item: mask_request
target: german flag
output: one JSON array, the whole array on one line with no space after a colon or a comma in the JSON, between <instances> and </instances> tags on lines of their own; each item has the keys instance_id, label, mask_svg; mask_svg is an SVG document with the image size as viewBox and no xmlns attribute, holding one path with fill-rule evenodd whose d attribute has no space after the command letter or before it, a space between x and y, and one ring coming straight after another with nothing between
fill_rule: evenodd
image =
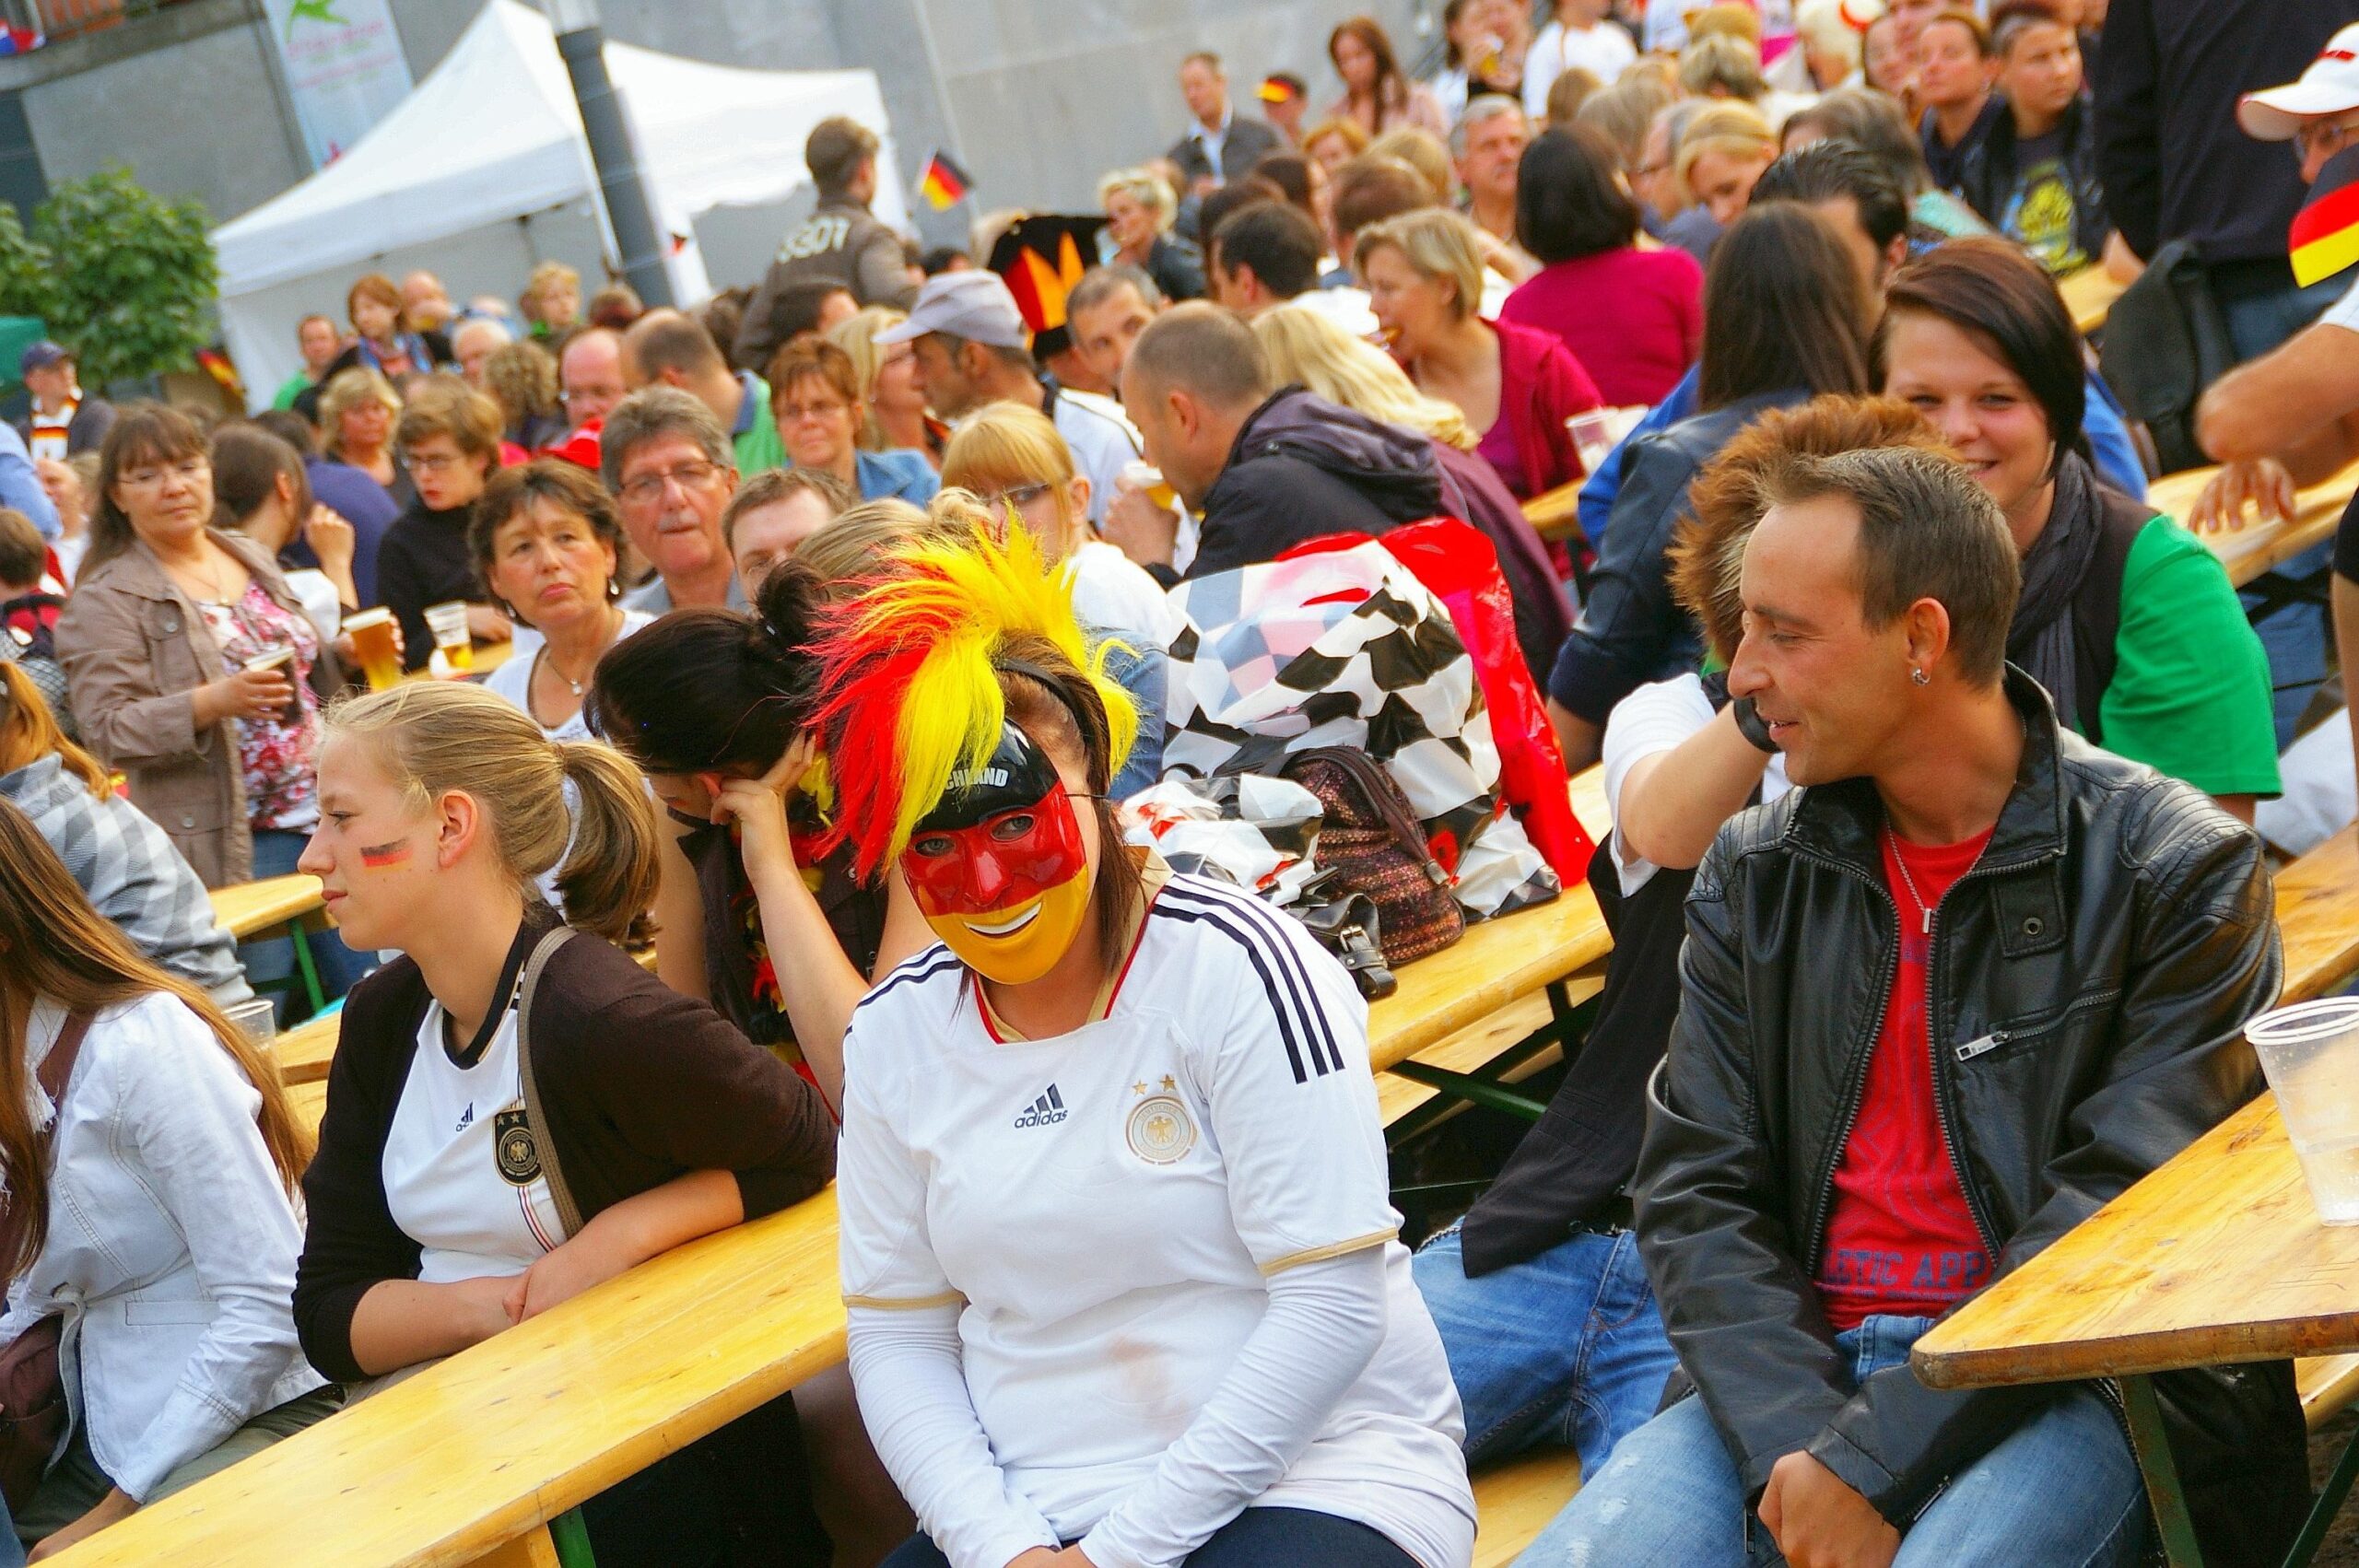
<instances>
[{"instance_id":1,"label":"german flag","mask_svg":"<svg viewBox=\"0 0 2359 1568\"><path fill-rule=\"evenodd\" d=\"M971 187L969 177L945 155L938 150L930 156L919 181L919 192L930 207L938 212L946 210L965 198Z\"/></svg>"},{"instance_id":2,"label":"german flag","mask_svg":"<svg viewBox=\"0 0 2359 1568\"><path fill-rule=\"evenodd\" d=\"M2336 275L2359 263L2359 146L2341 151L2326 164L2292 227L2289 240L2290 259L2298 283L2305 287Z\"/></svg>"}]
</instances>

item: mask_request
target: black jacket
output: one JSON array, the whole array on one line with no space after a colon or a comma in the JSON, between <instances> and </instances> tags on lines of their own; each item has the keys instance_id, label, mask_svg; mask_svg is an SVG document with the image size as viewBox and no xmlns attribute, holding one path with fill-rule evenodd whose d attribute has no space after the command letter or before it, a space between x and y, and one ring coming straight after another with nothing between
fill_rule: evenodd
<instances>
[{"instance_id":1,"label":"black jacket","mask_svg":"<svg viewBox=\"0 0 2359 1568\"><path fill-rule=\"evenodd\" d=\"M1634 444L1625 461L1623 480L1580 615L1561 647L1548 682L1549 695L1572 714L1602 727L1616 703L1642 684L1665 677L1686 663L1693 623L1671 595L1665 556L1681 522L1691 515L1687 492L1697 473L1761 413L1806 402L1810 394L1800 389L1759 394L1692 416Z\"/></svg>"},{"instance_id":2,"label":"black jacket","mask_svg":"<svg viewBox=\"0 0 2359 1568\"><path fill-rule=\"evenodd\" d=\"M1796 791L1725 826L1696 873L1689 899L1679 1022L1653 1089L1637 1188L1639 1245L1672 1340L1752 1495L1760 1493L1778 1457L1805 1448L1897 1523L2053 1396L2055 1385L1936 1392L1903 1365L1873 1375L1854 1394L1814 1285L1837 1164L1896 964L1897 916L1880 865L1883 809L1869 781L1856 779ZM1945 899L1929 968L1934 1091L1967 1203L2003 1276L2257 1094L2262 1081L2240 1026L2276 998L2283 974L2270 879L2258 837L2187 787L2062 732L2037 685L2011 669L2007 686L2027 734L2017 781L1981 859ZM2275 1562L2307 1504L2303 1422L2286 1363L2171 1374L2155 1379L2207 1554L2221 1562Z\"/></svg>"},{"instance_id":3,"label":"black jacket","mask_svg":"<svg viewBox=\"0 0 2359 1568\"><path fill-rule=\"evenodd\" d=\"M2287 144L2259 142L2244 135L2236 119L2236 101L2248 92L2294 81L2341 25L2359 19L2359 0L2113 0L2106 18L2101 63L2094 71L2098 166L2112 221L2140 257L2152 260L2159 247L2176 239L2190 239L2205 262L2285 261L2288 228L2305 195L2296 156Z\"/></svg>"},{"instance_id":4,"label":"black jacket","mask_svg":"<svg viewBox=\"0 0 2359 1568\"><path fill-rule=\"evenodd\" d=\"M2067 109L2059 128L2062 140L2062 161L2072 194L2074 243L2089 263L2100 261L2110 228L2098 169L2095 114L2085 99L2076 99ZM2018 132L2012 112L2001 112L1984 135L1959 150L1957 193L1995 228L2004 228L2007 206L2013 199L2022 170L2018 155Z\"/></svg>"},{"instance_id":5,"label":"black jacket","mask_svg":"<svg viewBox=\"0 0 2359 1568\"><path fill-rule=\"evenodd\" d=\"M1270 560L1309 539L1339 532L1383 533L1394 526L1445 513L1440 469L1427 439L1327 402L1297 386L1273 393L1249 416L1233 444L1227 464L1205 495L1200 547L1187 575L1193 578Z\"/></svg>"},{"instance_id":6,"label":"black jacket","mask_svg":"<svg viewBox=\"0 0 2359 1568\"><path fill-rule=\"evenodd\" d=\"M558 1161L585 1222L614 1204L696 1169L733 1170L748 1220L774 1211L820 1190L833 1175L836 1133L819 1094L774 1055L755 1047L707 1005L672 991L611 942L581 933L550 958L534 1001L533 1060ZM324 1375L347 1382L365 1375L350 1351L350 1322L360 1299L380 1281L417 1277L421 1245L398 1228L388 1210L381 1176L384 1144L407 1079L430 996L414 961L402 956L366 978L350 992L330 1074L318 1152L303 1178L308 1226L291 1305L305 1354ZM544 906L528 911L495 994L505 994L553 917Z\"/></svg>"}]
</instances>

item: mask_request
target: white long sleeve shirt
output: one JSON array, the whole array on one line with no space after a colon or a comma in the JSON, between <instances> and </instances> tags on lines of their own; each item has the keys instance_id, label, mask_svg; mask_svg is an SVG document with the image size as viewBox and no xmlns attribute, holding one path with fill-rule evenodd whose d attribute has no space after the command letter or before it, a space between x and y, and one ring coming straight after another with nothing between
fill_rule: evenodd
<instances>
[{"instance_id":1,"label":"white long sleeve shirt","mask_svg":"<svg viewBox=\"0 0 2359 1568\"><path fill-rule=\"evenodd\" d=\"M1474 1514L1459 1446L1463 1422L1438 1340L1397 1241L1360 1000L1342 969L1288 919L1232 888L1176 875L1157 894L1099 1018L1051 1040L1016 1039L989 1013L970 972L940 947L905 964L860 1006L847 1038L847 1102L839 1175L842 1263L855 1378L870 1433L929 1534L957 1568L998 1568L1027 1549L1082 1539L1099 1568L1166 1568L1254 1504L1309 1508L1368 1524L1429 1568L1461 1568L1471 1558Z\"/></svg>"},{"instance_id":2,"label":"white long sleeve shirt","mask_svg":"<svg viewBox=\"0 0 2359 1568\"><path fill-rule=\"evenodd\" d=\"M0 1335L11 1338L53 1311L67 1316L62 1363L68 1398L101 1470L125 1493L143 1502L171 1469L214 1446L254 1415L323 1385L297 1343L290 1305L301 1228L255 1122L261 1097L204 1024L178 998L156 992L100 1013L89 1029L54 1132L47 1241L32 1268L12 1291ZM28 1079L56 1039L65 1014L46 999L34 1006L28 1026ZM27 1089L42 1120L51 1111L36 1082Z\"/></svg>"}]
</instances>

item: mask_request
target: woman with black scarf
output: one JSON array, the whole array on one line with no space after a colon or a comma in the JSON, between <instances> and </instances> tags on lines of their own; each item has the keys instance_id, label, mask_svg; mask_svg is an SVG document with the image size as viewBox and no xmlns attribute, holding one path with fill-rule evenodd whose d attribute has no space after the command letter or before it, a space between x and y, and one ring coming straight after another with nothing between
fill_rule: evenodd
<instances>
[{"instance_id":1,"label":"woman with black scarf","mask_svg":"<svg viewBox=\"0 0 2359 1568\"><path fill-rule=\"evenodd\" d=\"M1873 348L1882 390L1910 404L1940 431L1999 503L2022 557L2023 587L2007 655L2049 690L2063 722L2099 744L2198 787L2248 822L2256 796L2276 794L2279 785L2270 667L2220 560L2182 527L2098 480L2082 438L2084 390L2082 341L2050 279L2024 252L2005 240L1977 238L1948 242L1894 275Z\"/></svg>"}]
</instances>

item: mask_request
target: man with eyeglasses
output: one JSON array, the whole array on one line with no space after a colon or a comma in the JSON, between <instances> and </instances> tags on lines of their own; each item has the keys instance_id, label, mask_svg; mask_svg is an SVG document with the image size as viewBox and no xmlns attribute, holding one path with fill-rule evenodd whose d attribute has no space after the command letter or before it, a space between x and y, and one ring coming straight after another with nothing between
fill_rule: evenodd
<instances>
[{"instance_id":1,"label":"man with eyeglasses","mask_svg":"<svg viewBox=\"0 0 2359 1568\"><path fill-rule=\"evenodd\" d=\"M656 577L622 598L625 609L660 615L678 607L722 606L749 609L722 530L722 520L739 481L729 435L703 402L676 387L654 385L630 394L613 406L601 434L601 474L609 491L616 496L622 525L632 546L655 568Z\"/></svg>"}]
</instances>

